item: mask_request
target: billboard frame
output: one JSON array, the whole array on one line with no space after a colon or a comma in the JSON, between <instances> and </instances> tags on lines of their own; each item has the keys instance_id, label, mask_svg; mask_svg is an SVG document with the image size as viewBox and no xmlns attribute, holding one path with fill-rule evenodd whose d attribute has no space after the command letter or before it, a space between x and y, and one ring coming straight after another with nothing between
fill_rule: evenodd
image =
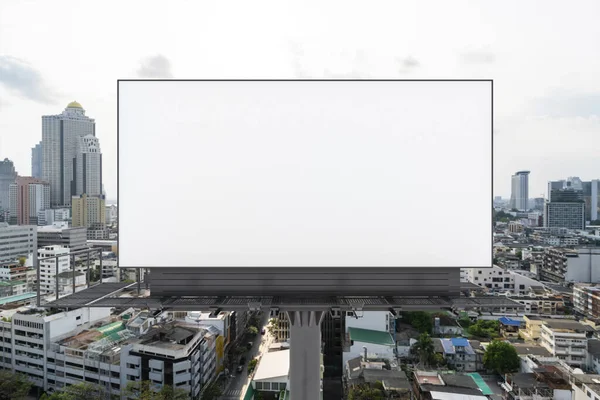
<instances>
[{"instance_id":1,"label":"billboard frame","mask_svg":"<svg viewBox=\"0 0 600 400\"><path fill-rule=\"evenodd\" d=\"M459 268L364 267L330 268L308 267L264 267L260 268L236 267L217 268L209 267L128 267L127 268L149 269L148 279L152 289L152 297L178 297L206 295L247 296L291 296L308 297L322 295L353 296L391 296L395 295L418 296L458 296L460 292ZM119 115L120 111L119 98L120 82L332 82L486 82L490 84L491 106L490 134L491 140L491 181L490 206L493 207L494 139L494 96L493 79L118 79L117 84L117 191L119 194ZM490 223L490 241L493 247L493 219ZM490 264L480 268L490 268L493 264L493 253L490 251ZM121 211L117 197L117 222ZM117 227L117 248L119 248L119 233L120 223Z\"/></svg>"}]
</instances>

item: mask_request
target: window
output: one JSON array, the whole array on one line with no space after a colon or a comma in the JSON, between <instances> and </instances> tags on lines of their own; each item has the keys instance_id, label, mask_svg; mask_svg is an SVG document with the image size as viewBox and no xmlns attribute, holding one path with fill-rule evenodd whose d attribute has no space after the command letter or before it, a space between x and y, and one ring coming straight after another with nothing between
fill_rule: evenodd
<instances>
[{"instance_id":1,"label":"window","mask_svg":"<svg viewBox=\"0 0 600 400\"><path fill-rule=\"evenodd\" d=\"M587 391L587 397L591 398L592 396L590 391Z\"/></svg>"}]
</instances>

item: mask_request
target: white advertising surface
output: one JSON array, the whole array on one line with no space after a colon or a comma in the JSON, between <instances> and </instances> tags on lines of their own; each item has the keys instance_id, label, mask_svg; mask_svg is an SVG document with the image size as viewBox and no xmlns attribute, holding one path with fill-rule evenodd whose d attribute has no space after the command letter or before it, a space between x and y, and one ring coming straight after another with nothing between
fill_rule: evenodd
<instances>
[{"instance_id":1,"label":"white advertising surface","mask_svg":"<svg viewBox=\"0 0 600 400\"><path fill-rule=\"evenodd\" d=\"M492 81L120 81L119 86L119 182L119 265L123 267L491 267L492 255Z\"/></svg>"}]
</instances>

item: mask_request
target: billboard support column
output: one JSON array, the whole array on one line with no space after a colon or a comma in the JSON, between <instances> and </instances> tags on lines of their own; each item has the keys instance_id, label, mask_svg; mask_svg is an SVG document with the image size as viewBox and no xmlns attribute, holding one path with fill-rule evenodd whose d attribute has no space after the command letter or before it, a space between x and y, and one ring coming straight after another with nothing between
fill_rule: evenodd
<instances>
[{"instance_id":1,"label":"billboard support column","mask_svg":"<svg viewBox=\"0 0 600 400\"><path fill-rule=\"evenodd\" d=\"M314 399L320 399L321 383L321 331L320 326L326 311L287 311L288 317L290 324L290 397L291 400Z\"/></svg>"}]
</instances>

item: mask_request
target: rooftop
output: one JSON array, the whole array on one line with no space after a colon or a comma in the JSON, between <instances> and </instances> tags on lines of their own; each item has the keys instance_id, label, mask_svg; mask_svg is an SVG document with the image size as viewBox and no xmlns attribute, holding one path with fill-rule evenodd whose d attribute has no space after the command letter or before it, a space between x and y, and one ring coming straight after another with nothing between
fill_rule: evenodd
<instances>
[{"instance_id":1,"label":"rooftop","mask_svg":"<svg viewBox=\"0 0 600 400\"><path fill-rule=\"evenodd\" d=\"M524 343L511 343L517 352L517 354L525 356L525 355L529 355L547 357L551 357L552 355L547 349L539 345L530 344Z\"/></svg>"},{"instance_id":2,"label":"rooftop","mask_svg":"<svg viewBox=\"0 0 600 400\"><path fill-rule=\"evenodd\" d=\"M393 346L395 343L392 335L388 332L372 330L359 328L349 327L348 331L351 340L366 343L385 345Z\"/></svg>"},{"instance_id":3,"label":"rooftop","mask_svg":"<svg viewBox=\"0 0 600 400\"><path fill-rule=\"evenodd\" d=\"M548 319L549 320L544 320L543 324L547 326L551 329L556 331L557 330L569 330L574 331L595 332L594 328L588 325L583 324L579 322L570 320Z\"/></svg>"},{"instance_id":4,"label":"rooftop","mask_svg":"<svg viewBox=\"0 0 600 400\"><path fill-rule=\"evenodd\" d=\"M38 295L35 293L29 292L31 293L26 293L18 295L4 297L0 299L0 306L15 302L23 301L35 298Z\"/></svg>"},{"instance_id":5,"label":"rooftop","mask_svg":"<svg viewBox=\"0 0 600 400\"><path fill-rule=\"evenodd\" d=\"M290 350L283 350L279 351L267 353L263 355L259 363L255 374L253 378L254 381L270 379L281 377L285 377L286 380L289 373L290 361Z\"/></svg>"},{"instance_id":6,"label":"rooftop","mask_svg":"<svg viewBox=\"0 0 600 400\"><path fill-rule=\"evenodd\" d=\"M521 321L511 319L511 318L506 317L502 317L498 319L498 320L501 325L510 326L515 326L517 327L521 325Z\"/></svg>"},{"instance_id":7,"label":"rooftop","mask_svg":"<svg viewBox=\"0 0 600 400\"><path fill-rule=\"evenodd\" d=\"M440 342L443 348L445 354L457 354L457 348L461 348L463 349L462 353L469 354L476 354L467 339L463 338L454 338L450 339L440 339Z\"/></svg>"}]
</instances>

